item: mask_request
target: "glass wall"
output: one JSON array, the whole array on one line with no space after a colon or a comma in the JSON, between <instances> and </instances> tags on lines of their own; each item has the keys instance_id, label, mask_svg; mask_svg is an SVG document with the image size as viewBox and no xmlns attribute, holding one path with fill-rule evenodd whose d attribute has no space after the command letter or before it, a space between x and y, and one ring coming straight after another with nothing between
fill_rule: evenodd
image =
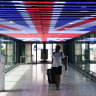
<instances>
[{"instance_id":1,"label":"glass wall","mask_svg":"<svg viewBox=\"0 0 96 96\"><path fill-rule=\"evenodd\" d=\"M96 32L92 32L88 34L86 34L77 38L73 39L69 41L69 46L70 44L69 50L70 54L69 55L70 58L69 59L70 63L74 65L91 76L95 77L96 75Z\"/></svg>"},{"instance_id":2,"label":"glass wall","mask_svg":"<svg viewBox=\"0 0 96 96\"><path fill-rule=\"evenodd\" d=\"M5 63L6 61L5 66L5 70L6 72L10 70L16 66L17 66L16 59L16 49L15 51L16 47L15 45L16 41L14 39L6 36L0 35L0 51L1 55L5 56L6 60Z\"/></svg>"},{"instance_id":3,"label":"glass wall","mask_svg":"<svg viewBox=\"0 0 96 96\"><path fill-rule=\"evenodd\" d=\"M27 64L31 64L31 44L25 44L25 63Z\"/></svg>"},{"instance_id":4,"label":"glass wall","mask_svg":"<svg viewBox=\"0 0 96 96\"><path fill-rule=\"evenodd\" d=\"M37 43L33 43L32 46L32 63L36 64L37 60L36 56L37 58L37 51L36 53L37 49Z\"/></svg>"}]
</instances>

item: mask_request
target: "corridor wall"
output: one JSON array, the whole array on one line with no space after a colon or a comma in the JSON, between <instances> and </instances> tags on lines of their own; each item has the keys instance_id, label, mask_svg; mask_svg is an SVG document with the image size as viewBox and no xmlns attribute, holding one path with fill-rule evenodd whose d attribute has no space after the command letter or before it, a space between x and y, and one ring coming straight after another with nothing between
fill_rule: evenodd
<instances>
[{"instance_id":1,"label":"corridor wall","mask_svg":"<svg viewBox=\"0 0 96 96\"><path fill-rule=\"evenodd\" d=\"M88 33L75 38L71 40L66 41L68 49L66 50L68 50L67 53L69 58L69 62L73 65L77 67L84 72L89 75L95 78L96 78L96 31L95 31Z\"/></svg>"},{"instance_id":2,"label":"corridor wall","mask_svg":"<svg viewBox=\"0 0 96 96\"><path fill-rule=\"evenodd\" d=\"M19 53L19 49L17 48L19 48L18 44L20 41L5 35L0 34L0 45L1 43L0 50L0 54L2 54L5 58L5 72L7 72L12 69L19 64L19 56L20 58Z\"/></svg>"}]
</instances>

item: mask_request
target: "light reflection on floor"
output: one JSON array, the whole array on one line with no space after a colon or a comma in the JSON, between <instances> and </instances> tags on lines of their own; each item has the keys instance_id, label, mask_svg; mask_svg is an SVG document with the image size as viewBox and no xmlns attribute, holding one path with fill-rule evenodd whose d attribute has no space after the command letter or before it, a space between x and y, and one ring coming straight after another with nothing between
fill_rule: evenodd
<instances>
[{"instance_id":1,"label":"light reflection on floor","mask_svg":"<svg viewBox=\"0 0 96 96\"><path fill-rule=\"evenodd\" d=\"M21 65L12 70L6 74L5 85L6 83L5 87L7 91L5 92L0 92L0 96L72 96L96 96L96 88L95 83L90 80L83 75L82 74L71 67L70 68L69 66L67 71L64 70L64 66L63 68L63 72L61 78L61 82L60 89L61 90L57 91L55 86L53 85L49 86L48 81L47 74L46 76L47 69L51 68L51 64L39 64L35 65L36 64L32 65Z\"/></svg>"},{"instance_id":2,"label":"light reflection on floor","mask_svg":"<svg viewBox=\"0 0 96 96\"><path fill-rule=\"evenodd\" d=\"M12 70L7 73L6 73L6 75L5 75L5 90L11 90L13 86L14 87L15 84L19 81L19 79L25 74L26 71L31 67L29 65L25 65L25 66L21 65L18 66ZM4 92L4 93L0 93L0 96L7 96L7 92ZM26 66L26 67L25 67Z\"/></svg>"},{"instance_id":3,"label":"light reflection on floor","mask_svg":"<svg viewBox=\"0 0 96 96\"><path fill-rule=\"evenodd\" d=\"M25 73L25 72L29 70L30 66L31 66L32 70L32 78L33 76L32 81L33 82L37 80L40 82L42 81L44 77L43 75L42 68L43 68L39 63L38 65L20 65L15 68L7 73L6 72L5 81L5 90L11 90L20 79L21 77L22 79L22 77ZM2 93L4 92L0 93L0 96L7 96L8 92L6 92ZM49 64L45 65L46 68L44 69L46 69L49 68L47 69L51 68L51 64ZM27 90L22 90L23 94L27 93L26 94L28 93L24 92ZM36 74L42 74L40 75L36 76L38 75ZM26 96L28 95L23 95ZM24 89L23 87L22 89Z\"/></svg>"}]
</instances>

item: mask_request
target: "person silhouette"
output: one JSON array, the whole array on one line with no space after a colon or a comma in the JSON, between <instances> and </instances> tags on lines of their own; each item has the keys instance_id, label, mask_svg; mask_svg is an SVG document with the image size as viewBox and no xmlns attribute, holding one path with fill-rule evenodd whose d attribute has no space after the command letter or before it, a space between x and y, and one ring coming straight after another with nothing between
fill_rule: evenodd
<instances>
[{"instance_id":1,"label":"person silhouette","mask_svg":"<svg viewBox=\"0 0 96 96\"><path fill-rule=\"evenodd\" d=\"M55 51L54 53L53 51L53 56L52 61L53 65L52 63L52 68L54 72L54 74L56 85L56 89L59 90L60 80L60 76L62 73L62 61L65 63L65 58L64 60L65 56L63 52L60 52L61 47L58 45L57 44ZM67 65L65 64L65 70L67 70Z\"/></svg>"}]
</instances>

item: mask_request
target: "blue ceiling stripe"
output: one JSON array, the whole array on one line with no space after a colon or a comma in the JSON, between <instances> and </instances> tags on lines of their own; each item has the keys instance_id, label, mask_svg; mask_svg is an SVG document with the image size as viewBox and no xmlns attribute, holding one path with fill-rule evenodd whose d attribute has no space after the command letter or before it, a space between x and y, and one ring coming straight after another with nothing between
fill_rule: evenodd
<instances>
[{"instance_id":1,"label":"blue ceiling stripe","mask_svg":"<svg viewBox=\"0 0 96 96\"><path fill-rule=\"evenodd\" d=\"M67 7L74 7L72 8L77 7L95 7L96 9L96 5L66 5L68 6L64 5ZM14 7L14 5L13 4L15 3L12 4L0 4L0 6L13 6ZM16 4L16 6L21 6L23 4L18 4L20 5ZM25 5L27 6L25 7L31 7L29 6ZM30 5L32 6L31 3ZM47 7L47 4L46 5ZM62 4L61 3L61 5L62 5Z\"/></svg>"},{"instance_id":2,"label":"blue ceiling stripe","mask_svg":"<svg viewBox=\"0 0 96 96\"><path fill-rule=\"evenodd\" d=\"M11 4L15 7L13 8L8 8L7 7L5 11L8 11L8 10L9 9L16 9L14 10L16 14L19 14L16 16L20 17L18 21L18 19L19 18L14 18L14 15L13 18L6 18L7 13L5 16L2 17L2 18L8 21L12 21L17 24L22 25L28 27L29 27L29 26L24 19L18 10L18 8L17 10L14 4ZM4 10L1 9L5 9L1 7L0 10L1 12L1 10L4 11ZM23 21L24 22L20 22L19 20ZM12 3L12 0L9 1ZM10 15L13 15L14 14L15 16L14 12L13 14ZM11 11L13 10L9 10L10 11ZM5 1L7 0L3 0ZM3 3L3 5L4 5L4 4Z\"/></svg>"},{"instance_id":3,"label":"blue ceiling stripe","mask_svg":"<svg viewBox=\"0 0 96 96\"><path fill-rule=\"evenodd\" d=\"M9 31L7 29L1 28L0 27L0 31Z\"/></svg>"},{"instance_id":4,"label":"blue ceiling stripe","mask_svg":"<svg viewBox=\"0 0 96 96\"><path fill-rule=\"evenodd\" d=\"M66 4L96 4L96 2L66 2ZM62 4L62 1L61 2Z\"/></svg>"},{"instance_id":5,"label":"blue ceiling stripe","mask_svg":"<svg viewBox=\"0 0 96 96\"><path fill-rule=\"evenodd\" d=\"M4 1L0 1L2 3L3 3L6 2L4 3L10 2L8 3L12 2L12 0L8 1L6 0L2 0Z\"/></svg>"},{"instance_id":6,"label":"blue ceiling stripe","mask_svg":"<svg viewBox=\"0 0 96 96\"><path fill-rule=\"evenodd\" d=\"M81 13L82 11L87 11L85 9L88 9L88 8L70 8L70 11L71 11L71 9L72 9L72 12L75 9L76 10L76 9L80 9L78 10L79 11L79 13L63 13L63 11L66 11L66 8L64 8L62 9L61 13L56 23L55 28L60 27L68 23L73 22L74 20L84 20L83 17L87 17L85 16L87 14L88 17L92 15L95 15L96 13L91 13L91 11L88 11L89 13L87 13L85 12L85 13L83 12L83 13ZM77 17L69 17L70 18L62 17L62 14L68 14L69 16L70 14L74 15L77 14ZM64 5L64 7L68 7L68 5ZM80 15L80 14L82 15L82 17L79 17L78 15ZM71 19L71 20L67 20L67 19ZM65 19L65 21L63 19ZM84 9L84 10L81 10ZM83 14L85 14L83 15ZM90 9L90 8L89 8ZM96 10L96 9L95 9ZM54 16L54 15L53 15Z\"/></svg>"},{"instance_id":7,"label":"blue ceiling stripe","mask_svg":"<svg viewBox=\"0 0 96 96\"><path fill-rule=\"evenodd\" d=\"M89 31L96 30L96 25L88 28L82 29L79 31Z\"/></svg>"}]
</instances>

